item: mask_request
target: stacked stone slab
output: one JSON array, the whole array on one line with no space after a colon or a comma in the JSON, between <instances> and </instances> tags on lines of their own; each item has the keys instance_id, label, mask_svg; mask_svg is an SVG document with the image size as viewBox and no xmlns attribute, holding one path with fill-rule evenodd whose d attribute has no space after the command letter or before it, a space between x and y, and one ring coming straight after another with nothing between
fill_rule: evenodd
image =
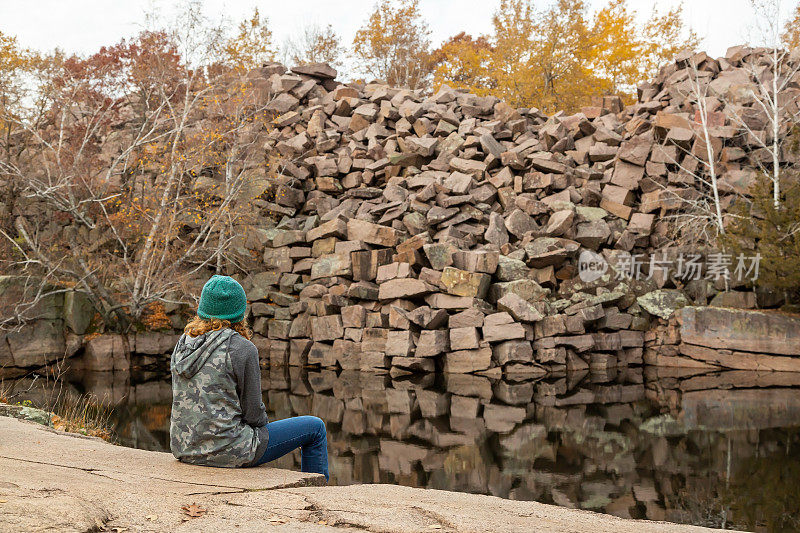
<instances>
[{"instance_id":1,"label":"stacked stone slab","mask_svg":"<svg viewBox=\"0 0 800 533\"><path fill-rule=\"evenodd\" d=\"M744 98L727 104L731 90L740 93L747 80L743 63L762 51L738 47L717 61L702 54L682 54L653 81L640 86L638 103L624 108L619 98L605 97L576 114L548 117L535 109L515 109L494 97L481 97L443 88L431 96L378 84L339 85L327 91L319 75L268 70L274 101L285 102L266 147L281 154L284 178L277 186L276 201L261 208L281 217L275 227L260 232L265 272L248 278L250 294L266 302L253 304L256 331L272 365L316 365L367 370L386 369L396 373L423 371L510 373L609 367L642 363L643 339L652 316L636 299L675 283L657 272L638 281L623 280L612 269L594 281L584 283L577 275L577 258L585 250L611 261L623 253L649 253L666 245L668 225L659 218L687 206L683 201L705 193L683 170L701 142L688 92L689 75L709 85L713 111L712 143L721 145L723 200L729 204L756 173L748 158L758 155L732 122L729 106L740 112L754 103ZM690 285L693 302L704 305L717 291L709 281Z\"/></svg>"},{"instance_id":2,"label":"stacked stone slab","mask_svg":"<svg viewBox=\"0 0 800 533\"><path fill-rule=\"evenodd\" d=\"M800 372L800 317L782 313L714 307L697 307L689 306L681 309L667 321L662 320L646 334L644 362L649 365L664 367L681 367L708 371L728 369L756 371L773 371Z\"/></svg>"}]
</instances>

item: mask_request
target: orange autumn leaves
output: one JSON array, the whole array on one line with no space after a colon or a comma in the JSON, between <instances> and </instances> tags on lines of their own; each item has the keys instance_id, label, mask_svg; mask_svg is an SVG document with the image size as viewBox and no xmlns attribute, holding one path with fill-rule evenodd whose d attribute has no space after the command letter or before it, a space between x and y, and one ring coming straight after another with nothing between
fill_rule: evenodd
<instances>
[{"instance_id":1,"label":"orange autumn leaves","mask_svg":"<svg viewBox=\"0 0 800 533\"><path fill-rule=\"evenodd\" d=\"M516 106L536 107L548 112L554 112L560 109L571 112L588 103L592 95L621 94L631 96L638 84L654 75L658 68L683 48L697 46L698 37L685 27L680 6L662 14L654 13L644 25L637 23L636 13L625 0L612 0L603 8L591 15L584 0L558 0L545 10L538 10L526 0L502 0L493 18L493 34L475 39L463 34L451 38L432 54L434 86L444 84L482 94L493 94Z\"/></svg>"},{"instance_id":2,"label":"orange autumn leaves","mask_svg":"<svg viewBox=\"0 0 800 533\"><path fill-rule=\"evenodd\" d=\"M654 12L645 23L638 22L637 13L626 0L610 0L600 11L592 12L585 0L556 0L543 9L528 0L501 0L492 20L492 34L473 37L463 32L451 37L435 50L429 50L429 28L421 13L418 0L381 0L357 34L354 42L353 56L363 76L382 79L393 85L434 90L444 84L481 95L493 94L518 107L536 107L551 112L561 109L571 111L588 104L592 95L619 94L633 95L636 85L653 76L657 69L683 48L697 46L699 39L685 26L680 5L662 14Z\"/></svg>"},{"instance_id":3,"label":"orange autumn leaves","mask_svg":"<svg viewBox=\"0 0 800 533\"><path fill-rule=\"evenodd\" d=\"M429 54L430 40L430 31L427 23L422 17L418 0L402 0L395 2L388 0L381 0L376 6L366 22L357 32L353 42L352 55L361 73L369 77L382 79L389 85L416 89L424 86L430 73Z\"/></svg>"},{"instance_id":4,"label":"orange autumn leaves","mask_svg":"<svg viewBox=\"0 0 800 533\"><path fill-rule=\"evenodd\" d=\"M800 4L798 4L793 11L791 20L786 25L784 29L784 33L780 35L783 45L790 49L794 49L800 47Z\"/></svg>"},{"instance_id":5,"label":"orange autumn leaves","mask_svg":"<svg viewBox=\"0 0 800 533\"><path fill-rule=\"evenodd\" d=\"M250 18L240 22L236 34L224 42L221 48L222 62L242 71L246 71L261 66L264 62L273 61L277 54L277 47L274 41L272 33L268 25L268 19L262 16L256 8Z\"/></svg>"}]
</instances>

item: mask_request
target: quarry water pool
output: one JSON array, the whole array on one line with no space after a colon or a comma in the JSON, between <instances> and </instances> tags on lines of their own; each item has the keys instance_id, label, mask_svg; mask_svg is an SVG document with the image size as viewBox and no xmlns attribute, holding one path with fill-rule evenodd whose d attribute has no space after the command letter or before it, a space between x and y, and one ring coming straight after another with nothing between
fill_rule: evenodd
<instances>
[{"instance_id":1,"label":"quarry water pool","mask_svg":"<svg viewBox=\"0 0 800 533\"><path fill-rule=\"evenodd\" d=\"M328 429L332 484L385 483L494 495L505 498L535 501L628 517L761 531L796 531L800 525L800 374L734 371L705 373L689 369L636 369L542 377L520 375L498 379L472 375L427 374L392 377L386 374L289 368L263 370L264 401L272 420L310 413L325 419ZM72 394L90 393L114 406L111 418L119 445L168 452L171 391L168 375L153 372L115 373L66 374L63 391ZM19 392L16 401L28 399L41 406L53 396L45 379L26 378L4 384ZM298 451L273 463L277 467L299 469Z\"/></svg>"}]
</instances>

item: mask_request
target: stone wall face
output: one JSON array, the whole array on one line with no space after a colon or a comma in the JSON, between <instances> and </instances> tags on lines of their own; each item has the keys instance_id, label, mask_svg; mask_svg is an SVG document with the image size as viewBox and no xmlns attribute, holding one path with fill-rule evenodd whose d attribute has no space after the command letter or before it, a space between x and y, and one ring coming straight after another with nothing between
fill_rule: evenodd
<instances>
[{"instance_id":1,"label":"stone wall face","mask_svg":"<svg viewBox=\"0 0 800 533\"><path fill-rule=\"evenodd\" d=\"M735 369L740 370L800 372L800 316L781 313L715 307L699 307L689 306L681 309L668 321L662 321L646 335L644 362L656 366L693 368L703 370Z\"/></svg>"},{"instance_id":2,"label":"stone wall face","mask_svg":"<svg viewBox=\"0 0 800 533\"><path fill-rule=\"evenodd\" d=\"M165 365L178 337L177 331L146 331L125 335L109 333L99 334L89 331L95 311L83 292L69 290L44 297L27 313L32 319L0 331L0 377L11 377L24 374L32 370L77 356L68 363L73 370L107 371L127 371L131 369L132 353L134 366ZM0 308L6 312L23 299L24 278L12 276L0 276Z\"/></svg>"},{"instance_id":3,"label":"stone wall face","mask_svg":"<svg viewBox=\"0 0 800 533\"><path fill-rule=\"evenodd\" d=\"M64 326L65 310L63 294L54 294L42 298L29 310L29 314L37 318L22 326L0 330L0 372L4 369L8 369L7 374L13 374L10 369L41 367L63 357L69 350L71 343ZM10 316L17 305L22 299L24 279L13 276L0 276L0 316Z\"/></svg>"}]
</instances>

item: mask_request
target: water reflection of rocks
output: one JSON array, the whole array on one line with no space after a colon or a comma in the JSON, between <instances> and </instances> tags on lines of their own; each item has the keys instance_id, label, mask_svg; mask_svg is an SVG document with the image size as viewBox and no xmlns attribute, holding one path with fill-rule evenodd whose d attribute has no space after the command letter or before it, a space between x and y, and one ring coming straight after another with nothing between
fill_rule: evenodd
<instances>
[{"instance_id":1,"label":"water reflection of rocks","mask_svg":"<svg viewBox=\"0 0 800 533\"><path fill-rule=\"evenodd\" d=\"M362 372L306 371L296 368L279 368L263 373L264 397L273 420L306 413L320 416L328 423L333 482L340 484L381 482L489 494L507 498L532 500L605 512L619 516L774 531L800 529L800 500L797 481L800 477L800 397L800 375L785 373L726 372L709 374L685 369L627 369L618 373L584 374L536 380L500 380L471 375L421 375L398 379ZM169 383L155 374L94 373L70 382L77 392L90 392L118 404L115 416L120 443L133 447L167 450L171 393ZM299 468L299 454L282 459L278 466Z\"/></svg>"}]
</instances>

